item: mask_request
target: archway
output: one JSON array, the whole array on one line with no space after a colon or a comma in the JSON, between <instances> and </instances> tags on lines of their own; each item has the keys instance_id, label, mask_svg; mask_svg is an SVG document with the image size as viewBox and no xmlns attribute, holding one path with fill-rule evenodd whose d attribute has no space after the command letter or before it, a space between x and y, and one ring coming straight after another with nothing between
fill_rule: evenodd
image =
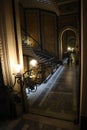
<instances>
[{"instance_id":1,"label":"archway","mask_svg":"<svg viewBox=\"0 0 87 130\"><path fill-rule=\"evenodd\" d=\"M59 59L62 61L64 57L64 54L67 50L69 46L71 50L75 49L73 50L78 51L79 51L79 36L78 32L75 28L71 27L65 27L67 28L63 28L60 32L59 37Z\"/></svg>"}]
</instances>

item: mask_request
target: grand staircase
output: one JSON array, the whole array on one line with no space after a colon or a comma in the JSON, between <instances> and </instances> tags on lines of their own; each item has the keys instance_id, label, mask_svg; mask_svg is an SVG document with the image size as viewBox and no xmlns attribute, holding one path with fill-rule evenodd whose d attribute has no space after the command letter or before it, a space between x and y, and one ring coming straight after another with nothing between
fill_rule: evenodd
<instances>
[{"instance_id":1,"label":"grand staircase","mask_svg":"<svg viewBox=\"0 0 87 130\"><path fill-rule=\"evenodd\" d=\"M22 39L23 37L22 42L23 54L29 56L30 56L36 59L37 61L38 59L38 62L49 66L53 67L53 70L56 66L57 68L59 64L60 64L58 60L58 57L57 57L53 55L43 48L42 48L40 43L33 37L27 32L26 31L25 29L21 28L22 30Z\"/></svg>"},{"instance_id":2,"label":"grand staircase","mask_svg":"<svg viewBox=\"0 0 87 130\"><path fill-rule=\"evenodd\" d=\"M59 65L58 59L59 58L55 57L45 50L41 50L40 48L38 49L39 48L34 48L30 46L25 43L22 43L23 53L25 55L31 56L38 60L40 64L41 63L44 63L42 64L48 65L52 67L57 67L58 63Z\"/></svg>"},{"instance_id":3,"label":"grand staircase","mask_svg":"<svg viewBox=\"0 0 87 130\"><path fill-rule=\"evenodd\" d=\"M35 53L37 57L40 62L45 64L48 65L52 66L53 67L57 65L58 63L58 59L57 61L56 57L52 56L50 53L45 50L34 50Z\"/></svg>"}]
</instances>

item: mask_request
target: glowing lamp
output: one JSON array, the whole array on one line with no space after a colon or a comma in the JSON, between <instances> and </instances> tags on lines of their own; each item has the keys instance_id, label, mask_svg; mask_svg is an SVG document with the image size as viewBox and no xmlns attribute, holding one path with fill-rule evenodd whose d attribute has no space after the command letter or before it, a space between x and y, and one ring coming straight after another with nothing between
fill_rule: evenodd
<instances>
[{"instance_id":1,"label":"glowing lamp","mask_svg":"<svg viewBox=\"0 0 87 130\"><path fill-rule=\"evenodd\" d=\"M37 65L37 60L34 59L30 61L30 64L32 67L36 67Z\"/></svg>"},{"instance_id":2,"label":"glowing lamp","mask_svg":"<svg viewBox=\"0 0 87 130\"><path fill-rule=\"evenodd\" d=\"M16 76L21 76L21 65L20 64L16 64L15 67L15 72Z\"/></svg>"},{"instance_id":3,"label":"glowing lamp","mask_svg":"<svg viewBox=\"0 0 87 130\"><path fill-rule=\"evenodd\" d=\"M66 48L68 49L69 52L71 49L71 47Z\"/></svg>"}]
</instances>

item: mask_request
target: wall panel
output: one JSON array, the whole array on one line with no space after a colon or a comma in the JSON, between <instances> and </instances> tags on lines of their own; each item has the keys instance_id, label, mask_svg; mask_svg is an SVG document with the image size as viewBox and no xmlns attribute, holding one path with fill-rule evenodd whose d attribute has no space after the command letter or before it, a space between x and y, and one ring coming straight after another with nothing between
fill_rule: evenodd
<instances>
[{"instance_id":1,"label":"wall panel","mask_svg":"<svg viewBox=\"0 0 87 130\"><path fill-rule=\"evenodd\" d=\"M48 51L54 54L55 56L56 52L55 50L56 50L57 39L56 24L56 15L52 13L42 12L42 30L43 40L42 38L43 43L41 44L43 44L43 48Z\"/></svg>"},{"instance_id":2,"label":"wall panel","mask_svg":"<svg viewBox=\"0 0 87 130\"><path fill-rule=\"evenodd\" d=\"M27 10L26 13L26 26L28 34L32 36L37 42L41 42L40 41L39 35L40 37L39 32L39 12L36 10Z\"/></svg>"}]
</instances>

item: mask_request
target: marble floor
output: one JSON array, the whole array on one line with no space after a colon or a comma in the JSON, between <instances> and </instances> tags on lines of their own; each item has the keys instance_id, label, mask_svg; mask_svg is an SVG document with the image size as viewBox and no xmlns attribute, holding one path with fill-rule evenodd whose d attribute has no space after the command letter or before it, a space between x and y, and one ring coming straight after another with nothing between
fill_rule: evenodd
<instances>
[{"instance_id":1,"label":"marble floor","mask_svg":"<svg viewBox=\"0 0 87 130\"><path fill-rule=\"evenodd\" d=\"M47 83L44 83L38 86L37 90L35 93L31 93L27 95L29 108L29 113L27 114L25 114L21 117L13 121L7 122L3 124L0 128L0 130L50 130L79 130L79 124L75 123L78 122L78 103L79 101L77 100L79 89L79 67L74 64L68 66L65 62L65 64L60 66L54 73L48 81Z\"/></svg>"},{"instance_id":2,"label":"marble floor","mask_svg":"<svg viewBox=\"0 0 87 130\"><path fill-rule=\"evenodd\" d=\"M79 83L78 79L79 79L77 75L78 75L78 67L73 64L69 66L68 67L65 63L62 67L61 65L52 76L50 80L45 84L43 84L40 86L38 86L37 92L29 94L28 97L29 108L29 112L32 113L45 116L61 119L66 120L73 121L78 120L78 103L77 99L79 87Z\"/></svg>"}]
</instances>

